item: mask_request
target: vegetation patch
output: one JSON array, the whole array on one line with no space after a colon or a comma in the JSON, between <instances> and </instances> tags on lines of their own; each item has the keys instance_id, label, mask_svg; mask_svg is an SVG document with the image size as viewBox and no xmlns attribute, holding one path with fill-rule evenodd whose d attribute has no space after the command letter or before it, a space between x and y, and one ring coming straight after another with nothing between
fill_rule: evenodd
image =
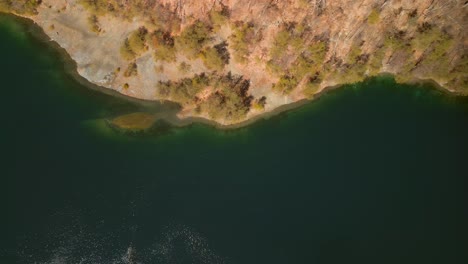
<instances>
[{"instance_id":1,"label":"vegetation patch","mask_svg":"<svg viewBox=\"0 0 468 264\"><path fill-rule=\"evenodd\" d=\"M132 60L139 56L144 52L148 50L148 48L146 44L147 40L148 32L146 28L144 27L140 27L140 28L130 34L124 41L120 49L120 53L122 57L126 60Z\"/></svg>"},{"instance_id":2,"label":"vegetation patch","mask_svg":"<svg viewBox=\"0 0 468 264\"><path fill-rule=\"evenodd\" d=\"M175 39L175 43L178 50L182 51L188 58L193 59L198 57L207 41L209 40L211 32L211 28L203 22L198 20L193 24L189 26Z\"/></svg>"},{"instance_id":3,"label":"vegetation patch","mask_svg":"<svg viewBox=\"0 0 468 264\"><path fill-rule=\"evenodd\" d=\"M191 105L198 102L197 94L203 89L209 86L212 81L205 73L191 77L193 78L184 78L176 82L168 81L164 82L160 81L157 86L157 92L158 97L168 99L179 103L186 106Z\"/></svg>"},{"instance_id":4,"label":"vegetation patch","mask_svg":"<svg viewBox=\"0 0 468 264\"><path fill-rule=\"evenodd\" d=\"M218 31L221 27L227 23L230 16L230 11L228 7L222 4L221 9L222 10L217 10L214 8L209 12L209 16L211 24L214 30L214 31Z\"/></svg>"},{"instance_id":5,"label":"vegetation patch","mask_svg":"<svg viewBox=\"0 0 468 264\"><path fill-rule=\"evenodd\" d=\"M89 27L92 32L96 33L100 33L101 31L101 26L100 28L98 17L95 15L90 15L87 20L88 24Z\"/></svg>"},{"instance_id":6,"label":"vegetation patch","mask_svg":"<svg viewBox=\"0 0 468 264\"><path fill-rule=\"evenodd\" d=\"M183 62L179 64L178 69L181 73L186 74L190 72L191 70L191 65L185 62Z\"/></svg>"},{"instance_id":7,"label":"vegetation patch","mask_svg":"<svg viewBox=\"0 0 468 264\"><path fill-rule=\"evenodd\" d=\"M263 110L264 110L267 102L267 97L263 96L259 98L254 101L253 105L253 109L260 110L258 111Z\"/></svg>"},{"instance_id":8,"label":"vegetation patch","mask_svg":"<svg viewBox=\"0 0 468 264\"><path fill-rule=\"evenodd\" d=\"M154 55L154 59L157 61L172 62L176 61L176 55L177 51L175 47L175 41L173 36L169 32L165 32L158 30L151 34L150 39L151 46L155 50Z\"/></svg>"},{"instance_id":9,"label":"vegetation patch","mask_svg":"<svg viewBox=\"0 0 468 264\"><path fill-rule=\"evenodd\" d=\"M224 69L225 65L229 63L230 56L228 51L227 48L227 42L223 42L213 47L206 48L205 50L201 52L201 57L205 65L208 69L217 71L221 71Z\"/></svg>"},{"instance_id":10,"label":"vegetation patch","mask_svg":"<svg viewBox=\"0 0 468 264\"><path fill-rule=\"evenodd\" d=\"M296 77L296 79L301 80L307 75L314 74L322 70L324 61L327 50L327 46L325 42L318 41L309 45L308 47L304 49L290 67L288 71L290 74Z\"/></svg>"},{"instance_id":11,"label":"vegetation patch","mask_svg":"<svg viewBox=\"0 0 468 264\"><path fill-rule=\"evenodd\" d=\"M36 15L37 13L37 8L41 5L42 1L43 0L0 0L0 12L10 12L19 14L32 15Z\"/></svg>"},{"instance_id":12,"label":"vegetation patch","mask_svg":"<svg viewBox=\"0 0 468 264\"><path fill-rule=\"evenodd\" d=\"M449 85L452 87L457 87L460 92L466 95L468 95L468 54L464 54L458 61L456 65L453 69L449 74L449 76L448 76L450 80Z\"/></svg>"},{"instance_id":13,"label":"vegetation patch","mask_svg":"<svg viewBox=\"0 0 468 264\"><path fill-rule=\"evenodd\" d=\"M136 54L139 55L146 51L147 49L146 42L146 38L148 34L148 30L144 27L140 27L140 28L133 32L132 32L128 38L128 42L132 51Z\"/></svg>"},{"instance_id":14,"label":"vegetation patch","mask_svg":"<svg viewBox=\"0 0 468 264\"><path fill-rule=\"evenodd\" d=\"M303 36L304 37L307 28L304 25L295 23L296 22L291 22L283 24L282 31L278 32L274 40L274 45L270 53L272 57L276 57L280 55L289 48L291 48L296 51L299 51L303 49L305 44Z\"/></svg>"},{"instance_id":15,"label":"vegetation patch","mask_svg":"<svg viewBox=\"0 0 468 264\"><path fill-rule=\"evenodd\" d=\"M210 95L207 99L201 102L200 106L202 112L206 112L212 119L220 119L232 121L236 121L244 119L250 109L252 103L253 97L249 95L250 80L246 80L241 76L236 76L229 74L216 78L214 84L215 92Z\"/></svg>"},{"instance_id":16,"label":"vegetation patch","mask_svg":"<svg viewBox=\"0 0 468 264\"><path fill-rule=\"evenodd\" d=\"M138 113L133 113L120 116L115 118L111 120L111 124L116 127L120 129L129 130L146 130L152 127L152 126L156 120L156 118L154 114L147 113L141 112L136 112Z\"/></svg>"},{"instance_id":17,"label":"vegetation patch","mask_svg":"<svg viewBox=\"0 0 468 264\"><path fill-rule=\"evenodd\" d=\"M374 76L380 73L383 63L385 56L386 49L385 49L382 47L377 47L376 49L371 56L370 61L369 59L368 70L369 76Z\"/></svg>"},{"instance_id":18,"label":"vegetation patch","mask_svg":"<svg viewBox=\"0 0 468 264\"><path fill-rule=\"evenodd\" d=\"M127 77L137 76L138 74L138 68L136 62L131 62L133 63L130 63L124 73L124 76Z\"/></svg>"},{"instance_id":19,"label":"vegetation patch","mask_svg":"<svg viewBox=\"0 0 468 264\"><path fill-rule=\"evenodd\" d=\"M123 44L120 49L120 54L122 58L128 61L135 59L136 55L134 51L133 51L131 47L128 39L125 39Z\"/></svg>"},{"instance_id":20,"label":"vegetation patch","mask_svg":"<svg viewBox=\"0 0 468 264\"><path fill-rule=\"evenodd\" d=\"M128 1L116 0L78 0L78 2L92 14L99 16L104 15L109 15L131 21L135 16L144 17L149 22L153 24L155 27L169 31L177 31L180 26L180 19L173 10L169 10L168 7L159 1L137 0Z\"/></svg>"},{"instance_id":21,"label":"vegetation patch","mask_svg":"<svg viewBox=\"0 0 468 264\"><path fill-rule=\"evenodd\" d=\"M233 52L234 50L233 56L235 61L242 64L246 63L250 54L250 46L256 41L254 23L249 23L237 22L234 26L232 34L229 39Z\"/></svg>"},{"instance_id":22,"label":"vegetation patch","mask_svg":"<svg viewBox=\"0 0 468 264\"><path fill-rule=\"evenodd\" d=\"M274 83L273 89L274 91L283 93L284 94L289 94L292 90L298 86L298 81L296 77L291 75L282 75L279 80L275 85Z\"/></svg>"},{"instance_id":23,"label":"vegetation patch","mask_svg":"<svg viewBox=\"0 0 468 264\"><path fill-rule=\"evenodd\" d=\"M287 74L281 75L280 80L273 86L273 90L284 94L288 94L293 91L304 78L320 75L323 70L323 66L326 53L328 49L326 41L317 41L308 45L302 44L296 46L300 47L304 45L299 55L286 70ZM278 74L285 71L280 61L276 62L272 60L267 65L270 69L270 70Z\"/></svg>"},{"instance_id":24,"label":"vegetation patch","mask_svg":"<svg viewBox=\"0 0 468 264\"><path fill-rule=\"evenodd\" d=\"M303 93L308 99L313 98L319 89L322 81L321 75L318 71L316 74L308 78L307 83L306 81L304 88Z\"/></svg>"},{"instance_id":25,"label":"vegetation patch","mask_svg":"<svg viewBox=\"0 0 468 264\"><path fill-rule=\"evenodd\" d=\"M213 73L209 74L202 73L191 78L185 78L176 82L166 81L168 82L160 82L157 86L157 95L161 98L168 99L179 103L184 106L197 108L199 112L208 114L210 118L228 120L232 121L241 120L247 115L252 105L253 98L249 93L250 81L245 79L241 76L233 75L229 73L225 75L221 75ZM205 96L199 95L203 91L207 92Z\"/></svg>"},{"instance_id":26,"label":"vegetation patch","mask_svg":"<svg viewBox=\"0 0 468 264\"><path fill-rule=\"evenodd\" d=\"M379 23L380 21L380 14L378 10L374 9L373 9L369 15L368 19L367 20L368 24L373 25L375 25Z\"/></svg>"}]
</instances>

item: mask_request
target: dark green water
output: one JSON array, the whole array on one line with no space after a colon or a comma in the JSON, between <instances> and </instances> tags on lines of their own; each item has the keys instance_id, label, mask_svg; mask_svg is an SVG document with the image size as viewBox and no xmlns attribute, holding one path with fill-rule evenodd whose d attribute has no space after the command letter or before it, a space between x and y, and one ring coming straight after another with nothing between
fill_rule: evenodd
<instances>
[{"instance_id":1,"label":"dark green water","mask_svg":"<svg viewBox=\"0 0 468 264\"><path fill-rule=\"evenodd\" d=\"M398 85L384 78L336 90L301 108L235 131L221 131L202 125L166 130L150 135L129 136L114 132L95 120L140 109L139 105L91 90L80 85L67 74L57 52L27 32L30 28L3 17L0 21L0 73L2 90L0 144L2 152L0 162L1 213L0 263L131 263L129 255L135 257L133 263L195 263L258 264L341 263L468 263L468 99L450 97L430 88Z\"/></svg>"}]
</instances>

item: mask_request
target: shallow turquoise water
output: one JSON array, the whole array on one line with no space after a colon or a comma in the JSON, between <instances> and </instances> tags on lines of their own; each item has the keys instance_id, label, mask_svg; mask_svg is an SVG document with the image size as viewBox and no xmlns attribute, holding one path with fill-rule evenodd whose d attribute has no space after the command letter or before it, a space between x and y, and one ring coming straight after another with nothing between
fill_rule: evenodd
<instances>
[{"instance_id":1,"label":"shallow turquoise water","mask_svg":"<svg viewBox=\"0 0 468 264\"><path fill-rule=\"evenodd\" d=\"M238 130L222 131L203 125L174 129L164 128L147 135L122 135L106 127L100 119L118 114L144 109L141 105L91 90L78 84L64 70L63 62L49 45L32 37L29 27L3 17L0 21L0 71L3 102L0 107L2 113L0 139L2 172L0 178L2 214L1 222L0 263L130 263L129 256L136 263L231 263L236 264L279 263L466 263L468 259L467 197L468 102L466 98L451 97L431 88L399 85L387 78L375 79L361 84L338 89L303 107ZM164 108L154 104L153 111Z\"/></svg>"}]
</instances>

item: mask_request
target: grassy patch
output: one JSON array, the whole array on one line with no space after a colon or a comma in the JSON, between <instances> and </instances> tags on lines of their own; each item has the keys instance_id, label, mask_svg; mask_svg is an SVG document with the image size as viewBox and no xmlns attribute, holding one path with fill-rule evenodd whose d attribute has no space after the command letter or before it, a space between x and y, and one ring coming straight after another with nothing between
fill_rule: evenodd
<instances>
[{"instance_id":1,"label":"grassy patch","mask_svg":"<svg viewBox=\"0 0 468 264\"><path fill-rule=\"evenodd\" d=\"M367 20L368 24L373 25L375 25L379 23L380 21L380 14L378 10L374 9L373 9L369 15Z\"/></svg>"},{"instance_id":2,"label":"grassy patch","mask_svg":"<svg viewBox=\"0 0 468 264\"><path fill-rule=\"evenodd\" d=\"M111 124L121 129L128 130L144 130L148 129L153 125L156 120L156 118L154 114L139 112L137 113L133 113L117 117L112 120L111 119Z\"/></svg>"}]
</instances>

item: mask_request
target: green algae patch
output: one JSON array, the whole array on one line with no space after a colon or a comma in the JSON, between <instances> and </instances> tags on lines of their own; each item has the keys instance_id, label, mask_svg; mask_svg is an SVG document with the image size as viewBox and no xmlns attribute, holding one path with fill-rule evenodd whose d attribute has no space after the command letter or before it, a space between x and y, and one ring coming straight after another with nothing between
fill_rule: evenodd
<instances>
[{"instance_id":1,"label":"green algae patch","mask_svg":"<svg viewBox=\"0 0 468 264\"><path fill-rule=\"evenodd\" d=\"M152 127L155 122L157 118L154 114L147 113L142 112L138 112L129 114L119 116L111 120L110 121L110 125L116 128L124 130L135 131L141 131L146 130Z\"/></svg>"}]
</instances>

